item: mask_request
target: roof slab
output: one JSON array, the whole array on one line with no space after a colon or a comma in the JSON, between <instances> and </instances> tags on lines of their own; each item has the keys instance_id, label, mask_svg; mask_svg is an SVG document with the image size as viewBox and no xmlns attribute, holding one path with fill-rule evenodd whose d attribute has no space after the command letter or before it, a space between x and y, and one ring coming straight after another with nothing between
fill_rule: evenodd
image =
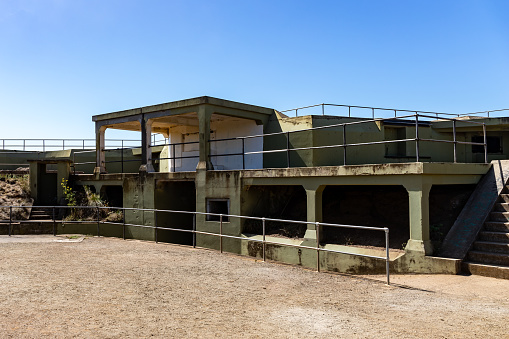
<instances>
[{"instance_id":1,"label":"roof slab","mask_svg":"<svg viewBox=\"0 0 509 339\"><path fill-rule=\"evenodd\" d=\"M196 113L199 106L205 105L209 107L213 113L228 116L253 120L262 125L275 111L273 109L257 106L226 100L206 96L155 105L92 116L92 119L97 125L111 128L140 131L140 127L139 123L140 119L153 119L157 124L180 123L189 124L179 120L181 120L197 119ZM168 118L179 115L181 119L169 119Z\"/></svg>"}]
</instances>

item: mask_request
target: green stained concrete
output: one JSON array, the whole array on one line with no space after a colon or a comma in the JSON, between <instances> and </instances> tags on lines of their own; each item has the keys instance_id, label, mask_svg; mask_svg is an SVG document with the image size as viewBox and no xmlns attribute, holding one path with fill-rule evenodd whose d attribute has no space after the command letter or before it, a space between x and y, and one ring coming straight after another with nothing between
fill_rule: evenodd
<instances>
[{"instance_id":1,"label":"green stained concrete","mask_svg":"<svg viewBox=\"0 0 509 339\"><path fill-rule=\"evenodd\" d=\"M123 190L123 206L130 208L183 208L194 210L190 204L180 205L178 190L186 190L184 196L195 195L194 211L207 212L207 199L229 199L230 214L239 215L248 214L256 205L259 194L249 194L249 186L301 186L305 189L307 222L322 222L323 207L322 194L327 185L403 185L408 193L410 236L405 253L392 258L391 269L398 272L445 273L457 273L458 261L430 257L432 253L429 230L429 193L432 185L476 184L488 170L490 165L469 163L484 161L484 154L472 152L472 145L457 144L456 151L458 163L453 164L453 144L418 141L420 162L414 162L416 155L416 141L343 147L327 147L355 143L380 142L416 137L415 122L400 120L377 122L356 118L319 116L287 117L271 109L207 97L202 97L95 116L97 148L103 149L105 132L108 128L142 131L142 147L129 153L126 158L137 161L126 165L133 174L110 174L119 171L118 165L107 163L108 159L119 159L119 154L113 151L81 156L84 160L95 156L95 175L78 175L74 177L76 184L94 185L99 192L104 185L121 185ZM215 116L228 116L252 120L263 127L264 133L284 133L263 137L263 150L284 150L263 155L263 169L247 170L214 170L210 158L211 119ZM152 132L170 135L170 129L182 125L197 128L199 144L199 159L196 171L176 173L157 173L150 167L153 159L168 156L169 147L149 148L149 139ZM384 271L384 260L356 257L349 254L321 253L322 268L352 273ZM267 245L272 259L316 268L316 251L276 245ZM126 211L126 223L149 226L160 224L175 226L181 223L188 229L192 226L187 218L180 220L149 211ZM420 139L453 140L451 122L419 122L418 133ZM509 141L504 130L509 120L504 118L499 120L485 119L488 135L502 138L502 152L488 155L490 160L509 157ZM223 250L231 252L259 256L260 245L249 240L223 239ZM155 241L155 230L126 225L126 237ZM312 223L307 228L304 239L276 239L291 244L316 246L317 231ZM480 126L474 128L464 122L457 122L457 141L469 141L481 131ZM222 223L224 234L240 237L243 233L244 222L236 217ZM196 215L196 230L204 232L219 233L220 222L207 220L204 215ZM197 234L197 246L219 249L219 238L209 235ZM171 169L169 160L162 160L155 167L158 171L167 172ZM69 175L69 169L59 164L58 180ZM312 128L345 123L357 123L352 125L308 130ZM313 148L286 152L287 144L291 148L326 147L322 149ZM33 174L35 182L47 181L44 175ZM42 167L33 165L34 173L43 173ZM195 184L173 184L179 180ZM321 244L326 248L338 248L331 244ZM57 156L70 159L71 153ZM168 233L169 242L176 235Z\"/></svg>"}]
</instances>

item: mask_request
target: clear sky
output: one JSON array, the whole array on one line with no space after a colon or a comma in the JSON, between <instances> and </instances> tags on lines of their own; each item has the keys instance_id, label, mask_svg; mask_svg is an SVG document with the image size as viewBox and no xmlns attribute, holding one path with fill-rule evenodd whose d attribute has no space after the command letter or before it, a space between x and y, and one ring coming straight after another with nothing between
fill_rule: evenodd
<instances>
[{"instance_id":1,"label":"clear sky","mask_svg":"<svg viewBox=\"0 0 509 339\"><path fill-rule=\"evenodd\" d=\"M65 0L0 0L0 138L94 138L92 115L206 95L282 110L321 102L459 113L493 109L509 108L509 0L352 1L206 0L197 1Z\"/></svg>"}]
</instances>

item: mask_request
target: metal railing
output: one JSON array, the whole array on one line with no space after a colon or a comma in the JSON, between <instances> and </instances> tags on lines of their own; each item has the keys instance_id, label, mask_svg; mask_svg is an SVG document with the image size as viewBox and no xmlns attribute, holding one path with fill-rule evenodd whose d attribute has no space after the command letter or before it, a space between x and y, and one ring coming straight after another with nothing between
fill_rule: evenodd
<instances>
[{"instance_id":1,"label":"metal railing","mask_svg":"<svg viewBox=\"0 0 509 339\"><path fill-rule=\"evenodd\" d=\"M77 149L95 149L96 143L96 139L0 139L0 150L21 151L25 151L42 152L54 150ZM128 139L106 139L105 142L111 147L117 147L121 145L135 143L140 144L140 140Z\"/></svg>"},{"instance_id":2,"label":"metal railing","mask_svg":"<svg viewBox=\"0 0 509 339\"><path fill-rule=\"evenodd\" d=\"M418 129L431 126L425 119L430 119L435 117L424 114L413 114L394 118L386 118L364 119L360 121L348 122L291 131L282 132L266 133L262 134L209 140L210 143L232 141L239 141L241 144L241 152L209 154L209 158L219 157L238 156L242 156L242 169L246 168L246 155L277 153L285 153L287 168L291 168L291 152L309 150L343 148L343 165L347 165L347 148L361 146L415 142L415 153L414 157L416 162L421 161L420 146L421 142L433 142L453 144L453 162L457 163L457 145L470 145L483 146L484 150L484 162L488 163L486 124L483 122L453 118L441 117L441 120L452 122L452 140L421 138ZM410 124L415 128L415 137L411 138L363 142L347 143L347 127L386 121ZM318 130L328 129L333 128L339 129L338 136L341 136L341 142L336 144L320 146L296 147L291 147L290 139L290 135L295 133ZM271 137L283 134L286 138L286 147L277 149L245 152L245 143L247 139ZM483 142L459 141L457 137L457 123L477 125L482 130L483 138ZM200 155L180 156L176 156L176 146L182 146L188 144L197 144L198 140L194 142L168 143L161 145L171 147L171 151L170 156L157 159L157 161L164 160L171 160L173 169L175 170L175 159L198 158Z\"/></svg>"},{"instance_id":3,"label":"metal railing","mask_svg":"<svg viewBox=\"0 0 509 339\"><path fill-rule=\"evenodd\" d=\"M13 223L21 222L26 223L52 223L53 227L53 235L57 235L57 223L90 224L97 224L97 236L101 236L101 224L118 225L122 226L122 238L126 240L126 226L155 229L154 239L157 244L158 240L158 231L171 231L189 233L193 235L192 244L193 247L197 247L196 238L197 234L218 237L219 241L218 247L220 252L224 253L223 238L262 243L262 257L264 262L267 259L266 246L271 245L291 247L316 251L316 268L319 273L321 269L320 253L325 252L350 255L376 259L380 259L385 261L385 267L387 284L390 285L390 263L389 240L389 229L377 227L301 221L224 214L201 212L155 209L122 208L90 206L0 206L1 209L9 208L9 220L0 220L0 224L8 224L8 236L12 235ZM325 227L346 228L384 232L385 248L385 256L379 256L356 253L324 248L320 244L321 230ZM308 246L278 242L266 239L266 221L274 222L278 222L302 224L315 226L316 234L316 246ZM255 239L225 234L223 229L224 223L231 222L232 218L262 221L262 239ZM192 229L183 229L179 228L158 226L157 217L157 212L162 213L193 215L193 220ZM13 208L40 208L51 209L52 213L52 219L47 221L37 220L15 220L13 217ZM126 211L154 212L154 225L145 225L126 223ZM217 223L219 227L219 233L201 231L197 230L196 223L196 218L198 215L205 216L213 216L220 219ZM88 209L94 211L95 215L92 220L71 220L62 217L56 218L59 210L74 211L78 209ZM102 220L100 213L101 209L122 211L122 222L115 222Z\"/></svg>"},{"instance_id":4,"label":"metal railing","mask_svg":"<svg viewBox=\"0 0 509 339\"><path fill-rule=\"evenodd\" d=\"M295 117L299 116L299 111L306 110L306 112L312 111L321 110L321 115L338 115L332 108L341 108L345 110L340 113L346 116L346 109L348 113L348 117L352 117L352 112L364 112L364 116L366 116L365 112L367 111L370 117L373 119L377 118L377 114L382 112L391 114L394 113L394 118L400 117L398 114L408 115L406 114L410 113L429 115L437 119L444 117L459 117L473 115L482 117L484 116L489 118L492 113L505 112L509 113L509 109L502 109L465 113L455 113L435 112L414 110L387 108L353 105L331 104L321 103L323 104L319 104L306 106L280 111L282 113L295 112Z\"/></svg>"}]
</instances>

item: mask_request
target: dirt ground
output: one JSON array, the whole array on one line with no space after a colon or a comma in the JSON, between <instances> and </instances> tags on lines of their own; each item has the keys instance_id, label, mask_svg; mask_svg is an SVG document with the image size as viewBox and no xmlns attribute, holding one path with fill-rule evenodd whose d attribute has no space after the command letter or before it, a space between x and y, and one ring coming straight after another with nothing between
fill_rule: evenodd
<instances>
[{"instance_id":1,"label":"dirt ground","mask_svg":"<svg viewBox=\"0 0 509 339\"><path fill-rule=\"evenodd\" d=\"M137 337L262 337L291 338L296 337L339 338L466 338L509 337L509 281L481 277L449 276L393 276L394 285L386 286L380 276L362 277L320 273L296 267L264 262L238 256L174 245L104 238L68 239L48 236L37 242L27 240L29 236L0 240L0 338Z\"/></svg>"}]
</instances>

